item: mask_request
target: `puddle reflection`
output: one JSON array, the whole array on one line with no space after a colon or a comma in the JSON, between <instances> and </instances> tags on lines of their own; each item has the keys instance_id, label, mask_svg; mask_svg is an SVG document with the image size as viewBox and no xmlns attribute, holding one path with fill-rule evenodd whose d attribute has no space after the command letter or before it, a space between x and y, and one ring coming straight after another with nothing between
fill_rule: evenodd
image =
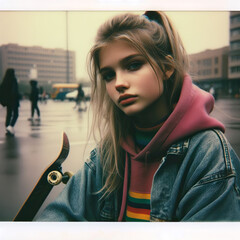
<instances>
[{"instance_id":1,"label":"puddle reflection","mask_svg":"<svg viewBox=\"0 0 240 240\"><path fill-rule=\"evenodd\" d=\"M20 150L19 147L19 139L15 137L10 136L6 136L5 141L3 145L2 152L3 150L3 155L1 170L6 174L14 174L18 173L19 169Z\"/></svg>"},{"instance_id":2,"label":"puddle reflection","mask_svg":"<svg viewBox=\"0 0 240 240\"><path fill-rule=\"evenodd\" d=\"M34 131L30 133L30 137L35 138L40 138L40 134L37 132L41 130L41 121L36 119L34 119L30 121L31 130Z\"/></svg>"},{"instance_id":3,"label":"puddle reflection","mask_svg":"<svg viewBox=\"0 0 240 240\"><path fill-rule=\"evenodd\" d=\"M15 159L19 158L19 145L18 138L10 136L6 136L4 147L5 153L5 157L8 159Z\"/></svg>"},{"instance_id":4,"label":"puddle reflection","mask_svg":"<svg viewBox=\"0 0 240 240\"><path fill-rule=\"evenodd\" d=\"M30 121L31 127L37 127L41 126L41 121L39 120L34 120L34 119ZM39 129L40 129L40 128L39 127ZM35 129L34 128L34 130L35 130Z\"/></svg>"}]
</instances>

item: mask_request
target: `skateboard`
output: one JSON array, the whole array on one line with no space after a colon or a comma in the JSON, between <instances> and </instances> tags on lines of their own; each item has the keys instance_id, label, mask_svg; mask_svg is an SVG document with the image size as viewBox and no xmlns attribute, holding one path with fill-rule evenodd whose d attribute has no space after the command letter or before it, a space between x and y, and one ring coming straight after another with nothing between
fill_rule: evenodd
<instances>
[{"instance_id":1,"label":"skateboard","mask_svg":"<svg viewBox=\"0 0 240 240\"><path fill-rule=\"evenodd\" d=\"M70 147L67 135L63 131L62 146L60 152L57 158L46 168L42 174L31 192L25 201L17 214L13 220L14 221L32 221L35 216L48 195L54 186L62 182L66 184L67 182L73 174L70 172L62 173L62 168L61 166L67 157L69 152Z\"/></svg>"}]
</instances>

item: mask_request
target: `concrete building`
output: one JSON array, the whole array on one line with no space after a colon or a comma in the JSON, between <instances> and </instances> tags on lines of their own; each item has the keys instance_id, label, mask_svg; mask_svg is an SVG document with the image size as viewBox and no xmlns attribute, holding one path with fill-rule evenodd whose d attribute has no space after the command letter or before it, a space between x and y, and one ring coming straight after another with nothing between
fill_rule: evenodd
<instances>
[{"instance_id":1,"label":"concrete building","mask_svg":"<svg viewBox=\"0 0 240 240\"><path fill-rule=\"evenodd\" d=\"M40 85L50 85L54 83L68 83L76 82L75 69L75 52L71 51L67 51L62 49L49 49L36 46L30 47L22 46L15 44L8 44L0 46L0 82L3 77L7 68L15 68L16 75L20 84L29 84L30 77L32 69L36 66L37 74L37 79Z\"/></svg>"},{"instance_id":2,"label":"concrete building","mask_svg":"<svg viewBox=\"0 0 240 240\"><path fill-rule=\"evenodd\" d=\"M235 12L230 12L230 38L229 65L229 70L228 74L230 86L229 90L234 94L239 94L240 86L240 12L238 11L233 11Z\"/></svg>"},{"instance_id":3,"label":"concrete building","mask_svg":"<svg viewBox=\"0 0 240 240\"><path fill-rule=\"evenodd\" d=\"M228 46L221 48L212 50L208 50L198 53L189 55L190 63L190 73L192 77L194 82L202 88L208 90L212 85L220 91L223 91L226 87L228 83L228 61L229 47Z\"/></svg>"}]
</instances>

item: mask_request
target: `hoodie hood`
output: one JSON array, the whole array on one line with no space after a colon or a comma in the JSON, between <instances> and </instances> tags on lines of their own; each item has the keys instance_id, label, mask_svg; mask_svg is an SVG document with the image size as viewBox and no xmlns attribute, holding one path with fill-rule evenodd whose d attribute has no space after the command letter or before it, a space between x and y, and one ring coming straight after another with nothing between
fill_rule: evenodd
<instances>
[{"instance_id":1,"label":"hoodie hood","mask_svg":"<svg viewBox=\"0 0 240 240\"><path fill-rule=\"evenodd\" d=\"M219 129L224 132L225 130L224 125L220 122L214 118L209 115L212 111L214 106L214 100L213 96L209 93L201 89L193 84L190 76L186 75L184 79L182 88L179 100L176 106L173 111L163 125L156 134L147 146L143 150L138 153L135 152L134 140L130 137L125 141L121 144L124 150L131 155L132 159L141 161L146 160L151 156L152 159L160 156L158 155L163 155L172 144L179 140L190 136L200 131L208 129Z\"/></svg>"}]
</instances>

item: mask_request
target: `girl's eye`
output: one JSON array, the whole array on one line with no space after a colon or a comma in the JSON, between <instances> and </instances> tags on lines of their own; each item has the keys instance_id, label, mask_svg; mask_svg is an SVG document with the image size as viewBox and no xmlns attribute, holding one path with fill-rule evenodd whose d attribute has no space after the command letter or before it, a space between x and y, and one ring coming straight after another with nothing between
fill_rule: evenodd
<instances>
[{"instance_id":1,"label":"girl's eye","mask_svg":"<svg viewBox=\"0 0 240 240\"><path fill-rule=\"evenodd\" d=\"M107 81L105 82L109 82L114 79L115 75L116 74L112 71L108 71L110 72L106 72L101 74L102 80Z\"/></svg>"},{"instance_id":2,"label":"girl's eye","mask_svg":"<svg viewBox=\"0 0 240 240\"><path fill-rule=\"evenodd\" d=\"M134 62L133 62L127 65L127 69L130 71L134 71L138 70L142 67L143 63L144 62L136 61Z\"/></svg>"}]
</instances>

